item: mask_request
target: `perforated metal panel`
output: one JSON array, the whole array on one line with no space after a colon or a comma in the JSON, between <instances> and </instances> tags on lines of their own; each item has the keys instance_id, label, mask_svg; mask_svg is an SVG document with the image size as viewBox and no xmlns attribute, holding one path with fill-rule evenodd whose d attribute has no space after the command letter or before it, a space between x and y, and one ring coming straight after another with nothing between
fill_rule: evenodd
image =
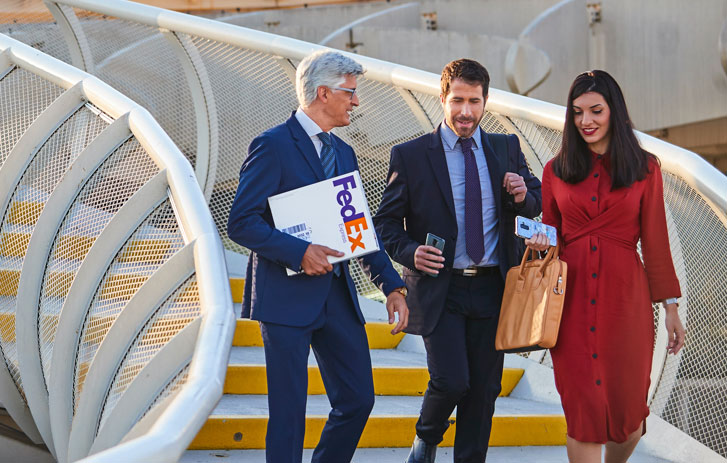
<instances>
[{"instance_id":1,"label":"perforated metal panel","mask_svg":"<svg viewBox=\"0 0 727 463\"><path fill-rule=\"evenodd\" d=\"M17 40L27 44L45 53L55 57L67 63L71 63L70 55L67 45L60 29L49 11L37 13L25 13L21 16L5 12L0 12L0 34L4 34Z\"/></svg>"},{"instance_id":2,"label":"perforated metal panel","mask_svg":"<svg viewBox=\"0 0 727 463\"><path fill-rule=\"evenodd\" d=\"M667 356L661 376L661 380L650 405L651 409L664 419L724 456L727 456L727 434L725 430L725 418L727 414L727 293L723 282L727 280L727 268L724 257L727 253L727 224L719 218L699 194L673 173L664 173L665 201L674 220L675 230L669 231L678 235L686 273L680 282L684 298L679 310L687 331L685 349L677 356Z\"/></svg>"},{"instance_id":3,"label":"perforated metal panel","mask_svg":"<svg viewBox=\"0 0 727 463\"><path fill-rule=\"evenodd\" d=\"M93 57L94 74L150 111L194 166L196 152L196 132L195 113L189 88L185 75L173 48L159 30L131 22L112 17L74 9L79 19L82 30L91 45L90 49Z\"/></svg>"},{"instance_id":4,"label":"perforated metal panel","mask_svg":"<svg viewBox=\"0 0 727 463\"><path fill-rule=\"evenodd\" d=\"M192 277L175 292L152 316L135 340L117 372L103 408L99 429L104 423L129 385L136 377L141 370L159 350L190 322L200 315L199 296L196 280ZM170 384L168 394L172 393L174 389L173 380ZM180 382L184 375L176 377Z\"/></svg>"},{"instance_id":5,"label":"perforated metal panel","mask_svg":"<svg viewBox=\"0 0 727 463\"><path fill-rule=\"evenodd\" d=\"M87 313L78 347L74 388L74 407L78 406L78 398L81 393L88 369L100 344L118 315L128 302L149 277L184 244L171 204L166 200L148 217L126 243L120 251L107 271ZM186 319L185 324L192 320Z\"/></svg>"},{"instance_id":6,"label":"perforated metal panel","mask_svg":"<svg viewBox=\"0 0 727 463\"><path fill-rule=\"evenodd\" d=\"M70 164L88 144L107 124L87 108L82 108L61 125L37 153L23 175L11 199L4 216L0 234L2 244L4 287L5 296L0 303L0 312L6 316L8 320L13 320L16 308L14 295L17 291L17 284L31 234L46 201ZM22 391L15 340L0 340L0 344L7 363L18 389Z\"/></svg>"},{"instance_id":7,"label":"perforated metal panel","mask_svg":"<svg viewBox=\"0 0 727 463\"><path fill-rule=\"evenodd\" d=\"M137 390L125 403L142 411L155 400L213 381L219 385L225 370L213 360L228 353L234 325L222 249L192 170L182 154L146 111L103 83L0 35L0 55L13 66L0 70L0 213L0 347L4 363L0 369L0 402L27 435L57 451L60 459L81 447L68 445L73 428L81 445L90 447L83 429L98 422L104 401L93 403L113 389L114 404L132 378L128 372L155 359L159 365L178 350L164 347L181 330L186 337L175 338L188 349L168 373L157 378L154 388ZM108 358L131 361L114 384L100 384L114 377L97 367L94 385L82 390L96 352L119 314L133 301L131 311L157 307L167 294L173 294L150 321L126 317L121 330L143 330L134 345L109 343L103 353ZM192 409L174 400L165 402L165 412L180 413L174 424L187 433L209 413L222 392L204 387L199 399L207 404ZM182 367L196 349L195 341L211 334L199 318L204 317L214 328L214 343L205 348L206 361L189 363L196 383L185 389L189 376ZM181 91L160 89L179 113L170 113L175 120L182 114L194 120L194 111L175 100ZM190 441L173 431L155 439L167 439L179 455ZM100 441L111 447L119 442L128 428L108 430ZM158 449L142 446L136 458L158 460ZM86 396L83 417L73 421L74 403ZM198 275L193 256L198 252L206 257L205 267ZM133 298L149 277L155 280L141 297ZM196 132L182 125L180 132L196 143ZM103 60L116 60L112 53L94 55ZM201 299L198 283L208 288L205 300ZM37 334L17 340L16 331ZM119 40L136 41L135 35L120 35ZM175 254L176 263L158 271ZM71 460L87 456L86 449ZM169 277L176 271L183 272L181 277ZM100 28L88 34L107 32Z\"/></svg>"},{"instance_id":8,"label":"perforated metal panel","mask_svg":"<svg viewBox=\"0 0 727 463\"><path fill-rule=\"evenodd\" d=\"M61 94L63 89L23 69L16 69L0 80L0 125L0 166L4 163L11 150L27 128L45 108Z\"/></svg>"},{"instance_id":9,"label":"perforated metal panel","mask_svg":"<svg viewBox=\"0 0 727 463\"><path fill-rule=\"evenodd\" d=\"M49 264L45 273L39 311L39 338L42 342L41 356L46 381L49 375L56 329L60 310L80 264L86 256L95 240L126 200L157 172L158 168L135 139L131 139L117 149L88 181L78 196L60 228L54 243Z\"/></svg>"}]
</instances>

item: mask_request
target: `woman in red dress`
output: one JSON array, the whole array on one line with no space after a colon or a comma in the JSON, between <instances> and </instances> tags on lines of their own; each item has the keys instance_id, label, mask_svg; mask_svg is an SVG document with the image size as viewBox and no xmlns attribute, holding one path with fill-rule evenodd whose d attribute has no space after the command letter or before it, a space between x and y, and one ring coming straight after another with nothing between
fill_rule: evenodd
<instances>
[{"instance_id":1,"label":"woman in red dress","mask_svg":"<svg viewBox=\"0 0 727 463\"><path fill-rule=\"evenodd\" d=\"M568 429L567 452L571 463L601 462L602 444L606 445L605 462L625 463L646 429L647 405L654 337L652 301L665 304L669 353L676 354L683 346L685 333L677 311L680 289L671 258L664 207L662 177L658 159L641 148L634 133L620 87L610 75L602 70L578 75L570 88L561 151L544 168L542 185L543 201L543 222L556 227L561 241L561 259L569 265L566 297L557 346L551 350L556 386L560 394ZM540 251L547 248L545 236L525 242ZM636 251L640 239L643 263Z\"/></svg>"}]
</instances>

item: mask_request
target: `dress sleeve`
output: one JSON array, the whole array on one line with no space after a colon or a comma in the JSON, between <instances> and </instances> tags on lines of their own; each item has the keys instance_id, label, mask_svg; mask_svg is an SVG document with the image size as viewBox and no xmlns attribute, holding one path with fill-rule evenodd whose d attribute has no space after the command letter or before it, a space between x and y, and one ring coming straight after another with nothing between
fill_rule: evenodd
<instances>
[{"instance_id":1,"label":"dress sleeve","mask_svg":"<svg viewBox=\"0 0 727 463\"><path fill-rule=\"evenodd\" d=\"M641 249L652 301L657 302L668 298L681 296L680 287L673 264L666 221L665 209L663 195L663 181L661 171L657 163L653 162L650 167L651 171L645 180L646 184L642 195L640 209Z\"/></svg>"},{"instance_id":2,"label":"dress sleeve","mask_svg":"<svg viewBox=\"0 0 727 463\"><path fill-rule=\"evenodd\" d=\"M542 188L542 209L543 211L542 222L555 227L558 233L558 240L561 244L561 248L563 248L561 225L561 215L553 193L553 180L552 161L547 163L543 171Z\"/></svg>"}]
</instances>

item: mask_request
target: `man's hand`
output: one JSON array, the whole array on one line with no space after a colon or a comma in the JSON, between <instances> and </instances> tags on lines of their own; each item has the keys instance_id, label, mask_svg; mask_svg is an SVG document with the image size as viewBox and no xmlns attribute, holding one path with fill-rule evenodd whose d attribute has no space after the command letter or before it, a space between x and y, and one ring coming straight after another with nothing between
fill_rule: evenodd
<instances>
[{"instance_id":1,"label":"man's hand","mask_svg":"<svg viewBox=\"0 0 727 463\"><path fill-rule=\"evenodd\" d=\"M668 339L667 353L677 354L684 344L685 340L685 330L681 322L678 312L678 306L676 303L666 304L665 308L666 314L665 321Z\"/></svg>"},{"instance_id":2,"label":"man's hand","mask_svg":"<svg viewBox=\"0 0 727 463\"><path fill-rule=\"evenodd\" d=\"M525 238L525 244L534 250L542 252L547 250L550 246L548 236L542 233L536 233L530 238Z\"/></svg>"},{"instance_id":3,"label":"man's hand","mask_svg":"<svg viewBox=\"0 0 727 463\"><path fill-rule=\"evenodd\" d=\"M443 268L444 257L442 256L442 252L433 246L421 245L416 250L414 256L414 263L417 270L427 273L438 275L439 269Z\"/></svg>"},{"instance_id":4,"label":"man's hand","mask_svg":"<svg viewBox=\"0 0 727 463\"><path fill-rule=\"evenodd\" d=\"M399 333L407 327L408 323L408 313L409 315L408 307L406 303L404 295L397 291L393 291L387 296L386 303L386 307L388 314L388 320L389 324L393 324L395 321L394 313L398 313L398 318L399 320L396 326L391 331L392 335Z\"/></svg>"},{"instance_id":5,"label":"man's hand","mask_svg":"<svg viewBox=\"0 0 727 463\"><path fill-rule=\"evenodd\" d=\"M310 244L306 250L301 262L301 267L305 274L310 276L323 275L333 270L332 264L327 260L327 256L343 257L344 253L340 252L322 245Z\"/></svg>"},{"instance_id":6,"label":"man's hand","mask_svg":"<svg viewBox=\"0 0 727 463\"><path fill-rule=\"evenodd\" d=\"M527 188L523 177L515 173L507 172L504 177L503 186L509 194L513 195L515 203L522 203L525 199L527 191Z\"/></svg>"}]
</instances>

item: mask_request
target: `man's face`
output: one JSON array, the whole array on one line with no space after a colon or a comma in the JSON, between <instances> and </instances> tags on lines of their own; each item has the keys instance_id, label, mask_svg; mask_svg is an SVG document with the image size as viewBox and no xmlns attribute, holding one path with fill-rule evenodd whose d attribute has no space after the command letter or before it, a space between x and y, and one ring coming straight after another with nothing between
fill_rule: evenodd
<instances>
[{"instance_id":1,"label":"man's face","mask_svg":"<svg viewBox=\"0 0 727 463\"><path fill-rule=\"evenodd\" d=\"M484 114L484 109L487 97L483 97L483 87L479 84L471 85L460 79L452 79L450 86L450 91L446 96L440 95L447 125L461 138L470 138L477 128Z\"/></svg>"},{"instance_id":2,"label":"man's face","mask_svg":"<svg viewBox=\"0 0 727 463\"><path fill-rule=\"evenodd\" d=\"M331 122L333 127L341 127L350 125L350 111L359 104L358 94L347 92L348 91L328 88L327 99L324 110ZM350 89L356 89L357 83L357 78L352 75L347 75L345 81L338 87Z\"/></svg>"}]
</instances>

